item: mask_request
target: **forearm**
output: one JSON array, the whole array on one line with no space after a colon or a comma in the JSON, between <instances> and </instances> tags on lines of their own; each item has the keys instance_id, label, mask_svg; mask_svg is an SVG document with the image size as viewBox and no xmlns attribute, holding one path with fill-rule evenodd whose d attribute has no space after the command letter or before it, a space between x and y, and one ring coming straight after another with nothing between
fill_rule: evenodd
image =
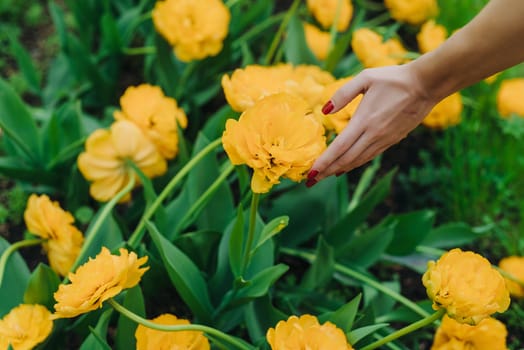
<instances>
[{"instance_id":1,"label":"forearm","mask_svg":"<svg viewBox=\"0 0 524 350\"><path fill-rule=\"evenodd\" d=\"M491 0L479 14L469 23L453 35L437 49L422 56L410 64L425 91L438 101L450 94L475 83L495 73L524 61L524 0Z\"/></svg>"}]
</instances>

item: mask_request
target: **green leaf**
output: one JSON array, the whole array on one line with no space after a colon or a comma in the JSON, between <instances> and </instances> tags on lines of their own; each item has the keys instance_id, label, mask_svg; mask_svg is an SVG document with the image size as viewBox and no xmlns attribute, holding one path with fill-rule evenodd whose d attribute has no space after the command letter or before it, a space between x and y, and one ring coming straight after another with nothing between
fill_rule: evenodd
<instances>
[{"instance_id":1,"label":"green leaf","mask_svg":"<svg viewBox=\"0 0 524 350\"><path fill-rule=\"evenodd\" d=\"M227 183L222 183L217 191L209 198L207 203L196 219L197 229L205 229L219 231L223 231L235 213L232 194L230 189ZM203 159L189 172L187 181L185 185L189 190L189 203L187 203L188 209L204 193L220 174L220 168L214 152L212 152ZM207 146L211 142L201 133L195 143L193 154L194 155Z\"/></svg>"},{"instance_id":2,"label":"green leaf","mask_svg":"<svg viewBox=\"0 0 524 350\"><path fill-rule=\"evenodd\" d=\"M52 309L55 302L54 294L57 290L61 282L57 274L48 266L40 262L31 275L26 289L24 295L24 303L29 304L38 304L45 305L48 309Z\"/></svg>"},{"instance_id":3,"label":"green leaf","mask_svg":"<svg viewBox=\"0 0 524 350\"><path fill-rule=\"evenodd\" d=\"M105 219L96 233L96 237L89 238L91 234L92 224L96 222L104 207L101 207L93 219L85 234L86 240L90 242L89 246L83 246L81 253L77 259L77 267L87 261L89 257L94 257L100 253L102 247L107 247L108 249L112 249L121 245L123 238L120 228L114 218L111 214Z\"/></svg>"},{"instance_id":4,"label":"green leaf","mask_svg":"<svg viewBox=\"0 0 524 350\"><path fill-rule=\"evenodd\" d=\"M362 327L351 331L347 336L349 343L354 346L358 341L384 327L388 326L388 324L386 323L382 323L378 324Z\"/></svg>"},{"instance_id":5,"label":"green leaf","mask_svg":"<svg viewBox=\"0 0 524 350\"><path fill-rule=\"evenodd\" d=\"M470 226L465 223L457 222L459 223L447 223L431 230L427 236L420 243L420 245L428 246L436 248L452 248L461 246L472 242L482 235L474 232Z\"/></svg>"},{"instance_id":6,"label":"green leaf","mask_svg":"<svg viewBox=\"0 0 524 350\"><path fill-rule=\"evenodd\" d=\"M41 162L41 156L40 139L37 130L36 124L29 110L20 98L5 80L0 79L0 127L5 135L12 140L20 151L19 156L23 156L30 161L34 165L39 165Z\"/></svg>"},{"instance_id":7,"label":"green leaf","mask_svg":"<svg viewBox=\"0 0 524 350\"><path fill-rule=\"evenodd\" d=\"M322 236L319 236L315 255L315 259L312 263L310 268L306 272L300 286L308 290L314 290L323 286L332 279L335 263L334 249L330 245L326 243Z\"/></svg>"},{"instance_id":8,"label":"green leaf","mask_svg":"<svg viewBox=\"0 0 524 350\"><path fill-rule=\"evenodd\" d=\"M209 323L213 310L206 283L201 273L191 259L170 242L162 236L150 221L146 225L156 247L160 253L162 260L172 282L181 297L199 320L204 323Z\"/></svg>"},{"instance_id":9,"label":"green leaf","mask_svg":"<svg viewBox=\"0 0 524 350\"><path fill-rule=\"evenodd\" d=\"M214 271L216 267L217 247L222 236L223 233L212 231L203 230L205 231L200 231L185 233L175 239L174 244L182 250L186 255L191 257L193 262L203 271Z\"/></svg>"},{"instance_id":10,"label":"green leaf","mask_svg":"<svg viewBox=\"0 0 524 350\"><path fill-rule=\"evenodd\" d=\"M232 229L230 238L229 243L229 261L230 267L232 272L235 277L239 277L241 273L242 257L244 250L245 243L244 240L245 232L244 228L243 209L240 203L237 212L237 216Z\"/></svg>"},{"instance_id":11,"label":"green leaf","mask_svg":"<svg viewBox=\"0 0 524 350\"><path fill-rule=\"evenodd\" d=\"M284 50L287 61L295 65L304 64L320 65L320 63L309 48L306 41L304 31L303 24L298 15L294 14L291 18L289 22L284 42Z\"/></svg>"},{"instance_id":12,"label":"green leaf","mask_svg":"<svg viewBox=\"0 0 524 350\"><path fill-rule=\"evenodd\" d=\"M288 225L289 221L289 216L281 216L272 220L267 224L263 228L256 245L252 252L253 253L268 240L281 232Z\"/></svg>"},{"instance_id":13,"label":"green leaf","mask_svg":"<svg viewBox=\"0 0 524 350\"><path fill-rule=\"evenodd\" d=\"M343 246L342 249L337 252L337 256L345 262L354 265L361 267L366 268L372 265L380 259L393 238L394 232L394 223L381 223L370 229L362 232L350 239L348 243Z\"/></svg>"},{"instance_id":14,"label":"green leaf","mask_svg":"<svg viewBox=\"0 0 524 350\"><path fill-rule=\"evenodd\" d=\"M40 86L41 82L41 76L40 72L36 68L32 60L30 55L27 51L14 36L10 36L10 52L14 55L18 68L26 81L29 88L31 92L39 96L41 92Z\"/></svg>"},{"instance_id":15,"label":"green leaf","mask_svg":"<svg viewBox=\"0 0 524 350\"><path fill-rule=\"evenodd\" d=\"M134 336L138 324L125 316L120 314L118 320L115 341L117 350L121 350L136 349L136 340ZM136 314L142 317L146 316L144 299L139 285L138 285L126 291L122 305L127 309Z\"/></svg>"},{"instance_id":16,"label":"green leaf","mask_svg":"<svg viewBox=\"0 0 524 350\"><path fill-rule=\"evenodd\" d=\"M417 245L419 245L429 233L434 223L435 213L430 210L421 210L392 216L389 220L395 222L393 239L387 249L387 253L394 255L407 255L414 252Z\"/></svg>"},{"instance_id":17,"label":"green leaf","mask_svg":"<svg viewBox=\"0 0 524 350\"><path fill-rule=\"evenodd\" d=\"M78 350L111 350L111 347L107 343L105 339L107 334L109 322L113 311L113 309L108 309L101 315L99 320L95 328L93 330L90 326L90 331L91 333L82 344Z\"/></svg>"},{"instance_id":18,"label":"green leaf","mask_svg":"<svg viewBox=\"0 0 524 350\"><path fill-rule=\"evenodd\" d=\"M2 283L0 287L0 319L13 308L24 302L23 299L24 293L27 287L30 276L30 272L25 262L19 253L15 251L9 258L6 265ZM9 247L9 243L0 236L0 255Z\"/></svg>"},{"instance_id":19,"label":"green leaf","mask_svg":"<svg viewBox=\"0 0 524 350\"><path fill-rule=\"evenodd\" d=\"M9 178L22 181L33 182L54 186L57 184L57 176L53 174L34 167L26 162L21 157L11 156L7 157L0 157L0 173Z\"/></svg>"},{"instance_id":20,"label":"green leaf","mask_svg":"<svg viewBox=\"0 0 524 350\"><path fill-rule=\"evenodd\" d=\"M338 309L333 312L325 313L319 316L319 321L323 323L329 321L335 324L336 326L344 331L344 333L348 333L351 329L354 323L355 318L357 314L359 305L361 300L361 294L358 295Z\"/></svg>"},{"instance_id":21,"label":"green leaf","mask_svg":"<svg viewBox=\"0 0 524 350\"><path fill-rule=\"evenodd\" d=\"M263 296L265 297L258 298L246 305L244 314L246 327L250 338L255 343L264 342L266 335L268 329L275 326L278 322L287 318L287 315L277 309L272 305L268 296Z\"/></svg>"},{"instance_id":22,"label":"green leaf","mask_svg":"<svg viewBox=\"0 0 524 350\"><path fill-rule=\"evenodd\" d=\"M375 184L366 194L361 201L329 230L326 236L327 242L334 246L337 252L345 245L344 243L354 235L356 229L365 222L368 217L378 204L383 201L390 192L392 179L397 169L393 169Z\"/></svg>"},{"instance_id":23,"label":"green leaf","mask_svg":"<svg viewBox=\"0 0 524 350\"><path fill-rule=\"evenodd\" d=\"M247 282L238 292L235 299L244 301L247 299L252 299L263 296L267 294L269 289L275 282L279 278L290 268L286 265L282 264L277 264L266 269L260 272Z\"/></svg>"},{"instance_id":24,"label":"green leaf","mask_svg":"<svg viewBox=\"0 0 524 350\"><path fill-rule=\"evenodd\" d=\"M119 54L122 48L122 44L118 29L115 20L110 12L105 12L102 16L100 20L101 26L101 40L102 38L101 47L102 55L113 54Z\"/></svg>"}]
</instances>

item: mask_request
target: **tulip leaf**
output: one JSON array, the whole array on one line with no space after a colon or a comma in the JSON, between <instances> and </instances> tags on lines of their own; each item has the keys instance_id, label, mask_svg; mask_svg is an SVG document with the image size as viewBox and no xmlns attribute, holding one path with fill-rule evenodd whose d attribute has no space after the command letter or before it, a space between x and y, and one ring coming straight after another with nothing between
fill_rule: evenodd
<instances>
[{"instance_id":1,"label":"tulip leaf","mask_svg":"<svg viewBox=\"0 0 524 350\"><path fill-rule=\"evenodd\" d=\"M354 234L356 229L365 222L368 217L378 204L386 198L390 191L393 176L397 169L393 169L373 186L364 196L357 205L335 224L327 233L326 238L327 242L334 246L338 255L338 252L344 249L345 244Z\"/></svg>"},{"instance_id":2,"label":"tulip leaf","mask_svg":"<svg viewBox=\"0 0 524 350\"><path fill-rule=\"evenodd\" d=\"M221 231L225 228L235 213L232 194L230 189L227 183L222 183L214 193L207 199L207 203L196 217L196 224L199 229L205 229ZM221 172L215 153L211 152L203 159L195 165L188 175L188 179L186 185L189 191L189 203L186 204L188 208L192 206L213 183L217 178ZM193 156L208 145L211 142L201 133L197 139L193 151Z\"/></svg>"},{"instance_id":3,"label":"tulip leaf","mask_svg":"<svg viewBox=\"0 0 524 350\"><path fill-rule=\"evenodd\" d=\"M372 228L352 237L349 242L344 245L343 250L339 251L338 257L346 263L365 268L369 267L380 259L384 253L393 238L394 232L394 223L381 223Z\"/></svg>"},{"instance_id":4,"label":"tulip leaf","mask_svg":"<svg viewBox=\"0 0 524 350\"><path fill-rule=\"evenodd\" d=\"M475 232L470 226L465 223L458 222L456 223L450 223L444 224L431 230L427 236L419 244L436 248L452 248L461 246L472 242L481 236L481 234Z\"/></svg>"},{"instance_id":5,"label":"tulip leaf","mask_svg":"<svg viewBox=\"0 0 524 350\"><path fill-rule=\"evenodd\" d=\"M278 322L287 318L287 315L276 308L271 304L269 296L267 295L256 299L246 305L244 314L245 322L250 339L252 339L254 343L263 342L265 338L268 329L275 326Z\"/></svg>"},{"instance_id":6,"label":"tulip leaf","mask_svg":"<svg viewBox=\"0 0 524 350\"><path fill-rule=\"evenodd\" d=\"M41 75L40 71L36 68L34 63L29 53L20 43L14 36L10 36L10 50L16 59L17 65L29 88L32 93L39 95L41 92L40 86L41 82Z\"/></svg>"},{"instance_id":7,"label":"tulip leaf","mask_svg":"<svg viewBox=\"0 0 524 350\"><path fill-rule=\"evenodd\" d=\"M18 252L14 252L7 261L2 281L0 287L0 319L13 308L17 306L23 302L23 298L24 292L27 288L28 283L30 276L30 272L24 260ZM0 236L0 254L4 252L9 246L8 242Z\"/></svg>"},{"instance_id":8,"label":"tulip leaf","mask_svg":"<svg viewBox=\"0 0 524 350\"><path fill-rule=\"evenodd\" d=\"M335 263L334 250L330 245L326 243L322 236L319 236L315 255L315 259L312 263L310 268L305 273L301 283L301 287L310 290L314 290L325 285L325 284L331 280L334 270Z\"/></svg>"},{"instance_id":9,"label":"tulip leaf","mask_svg":"<svg viewBox=\"0 0 524 350\"><path fill-rule=\"evenodd\" d=\"M282 276L289 268L286 264L277 264L266 269L260 272L247 282L238 292L235 299L238 300L244 301L247 299L252 299L260 297L268 293L269 288L274 284L276 280Z\"/></svg>"},{"instance_id":10,"label":"tulip leaf","mask_svg":"<svg viewBox=\"0 0 524 350\"><path fill-rule=\"evenodd\" d=\"M394 233L393 239L387 249L387 253L394 255L407 255L414 252L417 245L419 245L430 232L434 223L435 217L435 212L431 210L421 210L395 215L390 217L389 220L395 222Z\"/></svg>"},{"instance_id":11,"label":"tulip leaf","mask_svg":"<svg viewBox=\"0 0 524 350\"><path fill-rule=\"evenodd\" d=\"M346 335L350 344L354 346L358 341L379 330L389 325L386 323L378 323L380 324L369 325L371 326L366 326L353 330L347 334Z\"/></svg>"},{"instance_id":12,"label":"tulip leaf","mask_svg":"<svg viewBox=\"0 0 524 350\"><path fill-rule=\"evenodd\" d=\"M111 347L107 343L107 342L104 338L106 337L110 320L113 310L114 309L108 309L103 312L99 319L95 328L89 327L91 333L82 344L78 350L111 350Z\"/></svg>"},{"instance_id":13,"label":"tulip leaf","mask_svg":"<svg viewBox=\"0 0 524 350\"><path fill-rule=\"evenodd\" d=\"M278 234L288 225L289 221L289 216L281 216L272 220L264 226L260 235L257 243L252 253L253 253L268 240L274 236Z\"/></svg>"},{"instance_id":14,"label":"tulip leaf","mask_svg":"<svg viewBox=\"0 0 524 350\"><path fill-rule=\"evenodd\" d=\"M304 31L303 24L298 15L294 14L291 18L289 22L284 42L284 50L287 61L295 65L304 64L320 65L320 63L307 44Z\"/></svg>"},{"instance_id":15,"label":"tulip leaf","mask_svg":"<svg viewBox=\"0 0 524 350\"><path fill-rule=\"evenodd\" d=\"M136 340L134 336L137 326L138 326L136 322L131 320L123 315L119 315L115 339L116 347L117 350L121 350L136 349ZM146 316L144 298L140 286L138 285L126 291L122 305L127 309L136 314L142 317Z\"/></svg>"},{"instance_id":16,"label":"tulip leaf","mask_svg":"<svg viewBox=\"0 0 524 350\"><path fill-rule=\"evenodd\" d=\"M41 160L41 155L40 138L38 134L36 123L31 114L28 108L21 99L6 81L0 78L0 127L5 135L16 145L16 149L19 151L19 155L30 161L35 166L40 164Z\"/></svg>"},{"instance_id":17,"label":"tulip leaf","mask_svg":"<svg viewBox=\"0 0 524 350\"><path fill-rule=\"evenodd\" d=\"M42 263L40 263L30 276L28 284L24 294L24 303L29 304L40 304L45 306L51 310L55 302L54 295L58 288L61 282L56 272L46 265Z\"/></svg>"},{"instance_id":18,"label":"tulip leaf","mask_svg":"<svg viewBox=\"0 0 524 350\"><path fill-rule=\"evenodd\" d=\"M189 232L185 233L175 239L174 244L182 250L186 255L191 257L192 261L202 270L211 272L216 268L217 246L219 243L222 236L222 233L214 231L202 230L203 231Z\"/></svg>"},{"instance_id":19,"label":"tulip leaf","mask_svg":"<svg viewBox=\"0 0 524 350\"><path fill-rule=\"evenodd\" d=\"M357 314L359 305L361 300L361 294L359 294L350 301L342 306L338 309L332 312L325 313L319 316L319 321L323 323L329 321L335 324L336 326L344 331L344 333L348 333L351 329L354 323L355 318Z\"/></svg>"},{"instance_id":20,"label":"tulip leaf","mask_svg":"<svg viewBox=\"0 0 524 350\"><path fill-rule=\"evenodd\" d=\"M174 286L184 301L199 320L200 322L209 323L213 310L206 283L201 272L191 260L188 256L187 256L179 249L165 238L161 234L151 222L147 222L146 225L156 247L160 254L165 267Z\"/></svg>"}]
</instances>

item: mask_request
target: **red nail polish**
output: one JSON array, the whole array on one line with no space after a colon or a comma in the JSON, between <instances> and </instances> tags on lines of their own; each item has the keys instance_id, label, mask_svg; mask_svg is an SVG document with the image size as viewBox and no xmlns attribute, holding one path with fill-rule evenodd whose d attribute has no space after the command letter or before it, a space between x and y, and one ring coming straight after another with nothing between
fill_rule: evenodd
<instances>
[{"instance_id":1,"label":"red nail polish","mask_svg":"<svg viewBox=\"0 0 524 350\"><path fill-rule=\"evenodd\" d=\"M306 187L310 188L311 187L313 186L318 182L314 179L308 179L306 182Z\"/></svg>"},{"instance_id":2,"label":"red nail polish","mask_svg":"<svg viewBox=\"0 0 524 350\"><path fill-rule=\"evenodd\" d=\"M308 173L307 178L308 179L312 179L316 177L318 175L319 171L315 170L312 170Z\"/></svg>"},{"instance_id":3,"label":"red nail polish","mask_svg":"<svg viewBox=\"0 0 524 350\"><path fill-rule=\"evenodd\" d=\"M344 174L346 172L342 171L337 173L336 172L336 177L338 177Z\"/></svg>"},{"instance_id":4,"label":"red nail polish","mask_svg":"<svg viewBox=\"0 0 524 350\"><path fill-rule=\"evenodd\" d=\"M325 114L329 114L334 108L333 102L329 101L322 107L322 113Z\"/></svg>"}]
</instances>

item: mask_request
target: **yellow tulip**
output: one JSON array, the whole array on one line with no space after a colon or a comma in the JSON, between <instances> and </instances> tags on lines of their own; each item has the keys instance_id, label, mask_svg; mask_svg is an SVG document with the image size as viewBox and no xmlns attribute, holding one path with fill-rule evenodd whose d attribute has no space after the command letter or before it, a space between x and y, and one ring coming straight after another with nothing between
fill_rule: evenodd
<instances>
[{"instance_id":1,"label":"yellow tulip","mask_svg":"<svg viewBox=\"0 0 524 350\"><path fill-rule=\"evenodd\" d=\"M167 159L173 159L178 152L178 134L177 125L183 128L187 128L187 118L185 112L179 108L175 99L165 96L160 87L147 84L140 84L142 85L128 87L120 99L121 110L114 111L114 118L117 120L127 120L132 122L140 128L144 133L156 146L161 155Z\"/></svg>"},{"instance_id":2,"label":"yellow tulip","mask_svg":"<svg viewBox=\"0 0 524 350\"><path fill-rule=\"evenodd\" d=\"M481 321L475 326L460 323L453 319L445 315L442 320L440 327L436 331L433 343L431 350L507 350L506 342L507 332L505 325L499 321L493 318L486 318Z\"/></svg>"},{"instance_id":3,"label":"yellow tulip","mask_svg":"<svg viewBox=\"0 0 524 350\"><path fill-rule=\"evenodd\" d=\"M349 344L343 331L330 322L326 322L321 325L316 317L311 315L303 315L299 317L295 316L290 316L287 320L278 322L275 328L271 328L267 331L266 338L272 350L304 349L327 350L353 350L353 347Z\"/></svg>"},{"instance_id":4,"label":"yellow tulip","mask_svg":"<svg viewBox=\"0 0 524 350\"><path fill-rule=\"evenodd\" d=\"M91 258L74 272L69 274L70 284L60 284L58 291L53 294L56 301L54 318L70 318L101 308L103 302L117 295L125 289L131 288L138 284L142 276L149 267L140 267L147 262L147 256L143 257L139 259L134 252L129 253L126 249L120 248L120 255L112 255L108 249L103 247L101 251L95 258Z\"/></svg>"},{"instance_id":5,"label":"yellow tulip","mask_svg":"<svg viewBox=\"0 0 524 350\"><path fill-rule=\"evenodd\" d=\"M301 181L315 160L326 147L323 127L310 112L310 108L305 100L287 92L269 96L259 101L241 115L238 121L233 119L227 120L225 130L222 137L223 146L231 161L234 165L246 164L254 170L251 185L253 192L258 193L268 192L272 186L280 182L280 177L285 177L295 181Z\"/></svg>"},{"instance_id":6,"label":"yellow tulip","mask_svg":"<svg viewBox=\"0 0 524 350\"><path fill-rule=\"evenodd\" d=\"M24 219L29 232L47 240L43 245L44 249L47 253L50 267L60 275L66 276L79 254L84 240L82 233L73 225L74 219L72 215L60 207L59 203L55 201L51 201L47 195L40 195L32 194L28 200L26 209L24 213Z\"/></svg>"},{"instance_id":7,"label":"yellow tulip","mask_svg":"<svg viewBox=\"0 0 524 350\"><path fill-rule=\"evenodd\" d=\"M422 278L423 283L429 297L433 302L433 309L437 310L442 308L446 309L447 314L459 322L474 325L493 314L497 312L504 312L509 307L510 301L509 294L503 278L497 270L493 268L488 260L478 254L469 251L465 252L457 248L445 253L438 261L428 261L428 268Z\"/></svg>"},{"instance_id":8,"label":"yellow tulip","mask_svg":"<svg viewBox=\"0 0 524 350\"><path fill-rule=\"evenodd\" d=\"M231 16L229 10L221 0L166 0L156 2L152 15L155 28L170 44L174 49L175 55L182 61L189 62L187 61L198 60L211 56L217 55L222 49L224 39L228 36L230 18Z\"/></svg>"},{"instance_id":9,"label":"yellow tulip","mask_svg":"<svg viewBox=\"0 0 524 350\"><path fill-rule=\"evenodd\" d=\"M136 350L152 350L167 349L190 350L209 350L210 346L209 342L202 332L196 331L187 331L165 332L148 328L140 324L137 328L135 333L135 337L137 341ZM163 314L152 320L152 322L161 325L187 325L191 323L187 320L179 319L174 315L170 314Z\"/></svg>"},{"instance_id":10,"label":"yellow tulip","mask_svg":"<svg viewBox=\"0 0 524 350\"><path fill-rule=\"evenodd\" d=\"M13 309L0 320L0 349L8 349L9 345L15 350L30 350L46 339L52 331L53 325L51 318L51 314L43 305L37 305L21 304Z\"/></svg>"}]
</instances>

